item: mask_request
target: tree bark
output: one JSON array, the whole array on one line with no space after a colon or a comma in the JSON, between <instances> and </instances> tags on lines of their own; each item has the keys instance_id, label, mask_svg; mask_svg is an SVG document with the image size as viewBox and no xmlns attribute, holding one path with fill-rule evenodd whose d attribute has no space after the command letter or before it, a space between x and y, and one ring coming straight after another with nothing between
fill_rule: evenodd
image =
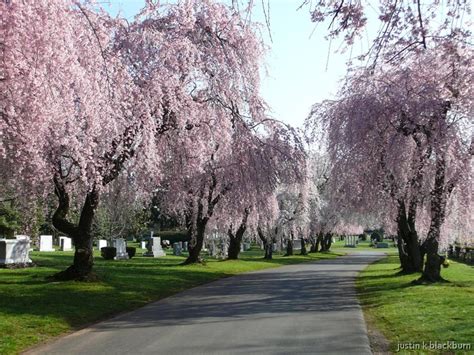
<instances>
[{"instance_id":1,"label":"tree bark","mask_svg":"<svg viewBox=\"0 0 474 355\"><path fill-rule=\"evenodd\" d=\"M286 252L285 256L292 256L293 254L293 239L292 241L293 236L292 236L288 239L287 243Z\"/></svg>"},{"instance_id":2,"label":"tree bark","mask_svg":"<svg viewBox=\"0 0 474 355\"><path fill-rule=\"evenodd\" d=\"M301 241L301 250L300 255L308 255L308 253L306 247L304 238L301 237L300 239Z\"/></svg>"},{"instance_id":3,"label":"tree bark","mask_svg":"<svg viewBox=\"0 0 474 355\"><path fill-rule=\"evenodd\" d=\"M397 244L399 251L399 256L402 272L403 274L407 274L419 272L422 270L422 261L420 247L417 234L414 223L414 218L407 217L406 209L404 201L400 200L398 203L397 228L398 240Z\"/></svg>"},{"instance_id":4,"label":"tree bark","mask_svg":"<svg viewBox=\"0 0 474 355\"><path fill-rule=\"evenodd\" d=\"M445 280L441 277L441 266L444 261L444 257L441 257L438 253L440 230L445 218L446 205L448 198L454 187L454 182L445 183L446 175L446 161L442 152L439 152L436 157L435 183L431 195L431 220L430 227L427 238L423 245L426 253L426 261L422 276L417 282L428 282L433 283Z\"/></svg>"},{"instance_id":5,"label":"tree bark","mask_svg":"<svg viewBox=\"0 0 474 355\"><path fill-rule=\"evenodd\" d=\"M91 191L87 193L85 201L81 211L80 219L77 226L67 220L69 209L70 199L64 184L59 178L55 177L55 192L59 201L58 206L53 216L53 224L56 229L72 238L75 246L75 253L72 265L65 270L51 276L51 279L62 281L72 280L85 281L92 281L98 278L93 272L93 247L92 224L99 200L99 193L94 187Z\"/></svg>"},{"instance_id":6,"label":"tree bark","mask_svg":"<svg viewBox=\"0 0 474 355\"><path fill-rule=\"evenodd\" d=\"M316 252L322 251L323 240L324 235L322 231L321 230L318 234L316 241L315 249L315 253Z\"/></svg>"},{"instance_id":7,"label":"tree bark","mask_svg":"<svg viewBox=\"0 0 474 355\"><path fill-rule=\"evenodd\" d=\"M234 260L238 259L239 254L240 252L242 239L247 227L247 221L250 211L247 207L244 212L244 215L240 225L235 234L234 234L232 230L232 225L228 231L228 235L230 239L230 243L228 251L228 259Z\"/></svg>"},{"instance_id":8,"label":"tree bark","mask_svg":"<svg viewBox=\"0 0 474 355\"><path fill-rule=\"evenodd\" d=\"M203 247L204 240L205 234L205 229L209 218L201 218L196 223L196 227L195 234L194 231L190 237L191 242L188 245L188 249L189 255L187 259L185 260L184 264L202 263L200 256L200 254Z\"/></svg>"},{"instance_id":9,"label":"tree bark","mask_svg":"<svg viewBox=\"0 0 474 355\"><path fill-rule=\"evenodd\" d=\"M322 244L321 251L325 251L323 252L329 251L332 244L332 234L329 232L327 232L322 240Z\"/></svg>"}]
</instances>

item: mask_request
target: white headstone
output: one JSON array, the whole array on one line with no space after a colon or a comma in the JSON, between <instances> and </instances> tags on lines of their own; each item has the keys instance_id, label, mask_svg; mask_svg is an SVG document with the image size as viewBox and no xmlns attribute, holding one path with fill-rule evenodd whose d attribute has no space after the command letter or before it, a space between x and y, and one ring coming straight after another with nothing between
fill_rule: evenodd
<instances>
[{"instance_id":1,"label":"white headstone","mask_svg":"<svg viewBox=\"0 0 474 355\"><path fill-rule=\"evenodd\" d=\"M166 255L162 248L161 243L161 238L159 237L153 237L152 240L152 247L153 257L161 257Z\"/></svg>"},{"instance_id":2,"label":"white headstone","mask_svg":"<svg viewBox=\"0 0 474 355\"><path fill-rule=\"evenodd\" d=\"M116 255L114 259L116 260L125 259L129 259L128 252L127 254L126 247L126 241L122 238L118 238L114 240L113 241L113 245L116 249Z\"/></svg>"},{"instance_id":3,"label":"white headstone","mask_svg":"<svg viewBox=\"0 0 474 355\"><path fill-rule=\"evenodd\" d=\"M29 239L24 238L22 239L0 239L0 265L5 266L5 265L20 264L26 264L32 262L29 257L30 244Z\"/></svg>"},{"instance_id":4,"label":"white headstone","mask_svg":"<svg viewBox=\"0 0 474 355\"><path fill-rule=\"evenodd\" d=\"M55 249L53 249L53 236L51 235L40 235L40 247L39 251L43 251L47 252L51 251L55 251Z\"/></svg>"},{"instance_id":5,"label":"white headstone","mask_svg":"<svg viewBox=\"0 0 474 355\"><path fill-rule=\"evenodd\" d=\"M72 239L68 237L62 236L60 237L59 238L59 242L60 250L63 251L71 251L72 249Z\"/></svg>"},{"instance_id":6,"label":"white headstone","mask_svg":"<svg viewBox=\"0 0 474 355\"><path fill-rule=\"evenodd\" d=\"M146 249L146 241L141 241L140 246L142 249Z\"/></svg>"},{"instance_id":7,"label":"white headstone","mask_svg":"<svg viewBox=\"0 0 474 355\"><path fill-rule=\"evenodd\" d=\"M107 247L107 240L106 240L101 239L97 241L98 250L100 251L102 249L100 248Z\"/></svg>"},{"instance_id":8,"label":"white headstone","mask_svg":"<svg viewBox=\"0 0 474 355\"><path fill-rule=\"evenodd\" d=\"M183 250L184 252L188 252L188 242L186 241L184 242L183 243Z\"/></svg>"}]
</instances>

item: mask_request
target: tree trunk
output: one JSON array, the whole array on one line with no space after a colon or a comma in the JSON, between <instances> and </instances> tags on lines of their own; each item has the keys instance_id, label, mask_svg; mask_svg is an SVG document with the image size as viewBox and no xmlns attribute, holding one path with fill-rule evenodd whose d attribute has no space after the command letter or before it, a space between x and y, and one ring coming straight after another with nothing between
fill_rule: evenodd
<instances>
[{"instance_id":1,"label":"tree trunk","mask_svg":"<svg viewBox=\"0 0 474 355\"><path fill-rule=\"evenodd\" d=\"M300 255L307 255L308 253L306 247L304 238L301 238L301 250Z\"/></svg>"},{"instance_id":2,"label":"tree trunk","mask_svg":"<svg viewBox=\"0 0 474 355\"><path fill-rule=\"evenodd\" d=\"M425 244L426 252L426 256L427 256L424 270L422 275L419 281L423 281L432 283L441 281L445 280L441 276L441 266L444 262L444 258L438 254L438 242L435 238L429 237L428 238Z\"/></svg>"},{"instance_id":3,"label":"tree trunk","mask_svg":"<svg viewBox=\"0 0 474 355\"><path fill-rule=\"evenodd\" d=\"M273 243L267 243L265 246L265 252L264 259L268 260L272 260L273 250Z\"/></svg>"},{"instance_id":4,"label":"tree trunk","mask_svg":"<svg viewBox=\"0 0 474 355\"><path fill-rule=\"evenodd\" d=\"M84 204L82 208L79 223L77 226L67 220L70 198L61 179L55 178L55 191L59 202L58 207L53 216L53 224L55 228L71 237L75 246L75 252L73 264L65 270L51 276L51 279L62 281L72 280L85 281L93 281L98 278L93 272L93 247L92 224L99 200L99 193L95 188L87 194Z\"/></svg>"},{"instance_id":5,"label":"tree trunk","mask_svg":"<svg viewBox=\"0 0 474 355\"><path fill-rule=\"evenodd\" d=\"M228 231L228 235L230 239L230 243L228 251L228 259L234 260L238 259L239 254L241 249L241 245L244 233L245 233L247 225L247 220L250 212L250 208L246 208L240 225L235 234L232 231L232 225Z\"/></svg>"},{"instance_id":6,"label":"tree trunk","mask_svg":"<svg viewBox=\"0 0 474 355\"><path fill-rule=\"evenodd\" d=\"M190 237L191 242L188 245L188 249L189 255L187 259L185 260L183 264L201 263L203 261L200 257L200 253L203 247L205 233L205 229L207 224L208 218L204 218L198 220L196 224L196 231Z\"/></svg>"},{"instance_id":7,"label":"tree trunk","mask_svg":"<svg viewBox=\"0 0 474 355\"><path fill-rule=\"evenodd\" d=\"M310 252L311 253L317 252L317 248L316 239L313 237L311 237L310 242L311 243Z\"/></svg>"},{"instance_id":8,"label":"tree trunk","mask_svg":"<svg viewBox=\"0 0 474 355\"><path fill-rule=\"evenodd\" d=\"M444 222L447 200L454 187L454 183L445 184L446 172L446 162L442 152L437 155L436 160L435 182L433 187L430 210L431 208L431 223L427 238L423 246L426 253L426 261L422 276L417 282L429 282L431 283L445 280L441 277L441 266L445 259L438 254L439 240L441 227Z\"/></svg>"},{"instance_id":9,"label":"tree trunk","mask_svg":"<svg viewBox=\"0 0 474 355\"><path fill-rule=\"evenodd\" d=\"M293 254L293 241L291 237L290 239L288 239L287 243L286 252L285 256L292 256Z\"/></svg>"},{"instance_id":10,"label":"tree trunk","mask_svg":"<svg viewBox=\"0 0 474 355\"><path fill-rule=\"evenodd\" d=\"M322 251L323 237L323 231L319 232L317 238L315 248L315 252L317 252Z\"/></svg>"},{"instance_id":11,"label":"tree trunk","mask_svg":"<svg viewBox=\"0 0 474 355\"><path fill-rule=\"evenodd\" d=\"M328 231L322 240L322 246L321 251L329 251L332 244L332 234L329 232Z\"/></svg>"},{"instance_id":12,"label":"tree trunk","mask_svg":"<svg viewBox=\"0 0 474 355\"><path fill-rule=\"evenodd\" d=\"M399 250L399 256L402 272L403 274L407 274L419 272L422 270L422 261L418 236L415 229L414 222L408 220L404 201L399 201L398 205L397 226L398 241L397 245Z\"/></svg>"},{"instance_id":13,"label":"tree trunk","mask_svg":"<svg viewBox=\"0 0 474 355\"><path fill-rule=\"evenodd\" d=\"M238 258L241 247L241 239L240 239L236 236L232 237L234 238L230 238L230 240L228 252L228 259L233 260L239 259Z\"/></svg>"}]
</instances>

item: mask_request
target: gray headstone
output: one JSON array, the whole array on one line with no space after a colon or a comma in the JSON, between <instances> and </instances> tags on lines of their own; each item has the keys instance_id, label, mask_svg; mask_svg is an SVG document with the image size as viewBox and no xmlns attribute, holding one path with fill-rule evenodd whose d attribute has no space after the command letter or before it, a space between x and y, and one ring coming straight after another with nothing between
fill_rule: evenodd
<instances>
[{"instance_id":1,"label":"gray headstone","mask_svg":"<svg viewBox=\"0 0 474 355\"><path fill-rule=\"evenodd\" d=\"M178 243L173 243L173 255L177 256L181 256L182 254L182 248L181 243L177 242Z\"/></svg>"},{"instance_id":2,"label":"gray headstone","mask_svg":"<svg viewBox=\"0 0 474 355\"><path fill-rule=\"evenodd\" d=\"M114 240L113 241L113 245L116 249L116 255L114 259L117 260L125 259L129 259L128 253L126 251L126 241L122 238L118 238Z\"/></svg>"}]
</instances>

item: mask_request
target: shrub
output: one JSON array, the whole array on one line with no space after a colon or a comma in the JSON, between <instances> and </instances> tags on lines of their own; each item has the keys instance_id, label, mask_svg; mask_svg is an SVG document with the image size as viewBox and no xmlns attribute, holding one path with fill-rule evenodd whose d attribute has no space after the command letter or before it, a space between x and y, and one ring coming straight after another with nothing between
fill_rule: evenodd
<instances>
[{"instance_id":1,"label":"shrub","mask_svg":"<svg viewBox=\"0 0 474 355\"><path fill-rule=\"evenodd\" d=\"M117 254L116 249L115 247L102 247L101 250L101 255L104 259L109 260L113 260Z\"/></svg>"},{"instance_id":2,"label":"shrub","mask_svg":"<svg viewBox=\"0 0 474 355\"><path fill-rule=\"evenodd\" d=\"M129 257L129 259L133 258L135 256L136 252L136 247L126 247L126 251Z\"/></svg>"}]
</instances>

